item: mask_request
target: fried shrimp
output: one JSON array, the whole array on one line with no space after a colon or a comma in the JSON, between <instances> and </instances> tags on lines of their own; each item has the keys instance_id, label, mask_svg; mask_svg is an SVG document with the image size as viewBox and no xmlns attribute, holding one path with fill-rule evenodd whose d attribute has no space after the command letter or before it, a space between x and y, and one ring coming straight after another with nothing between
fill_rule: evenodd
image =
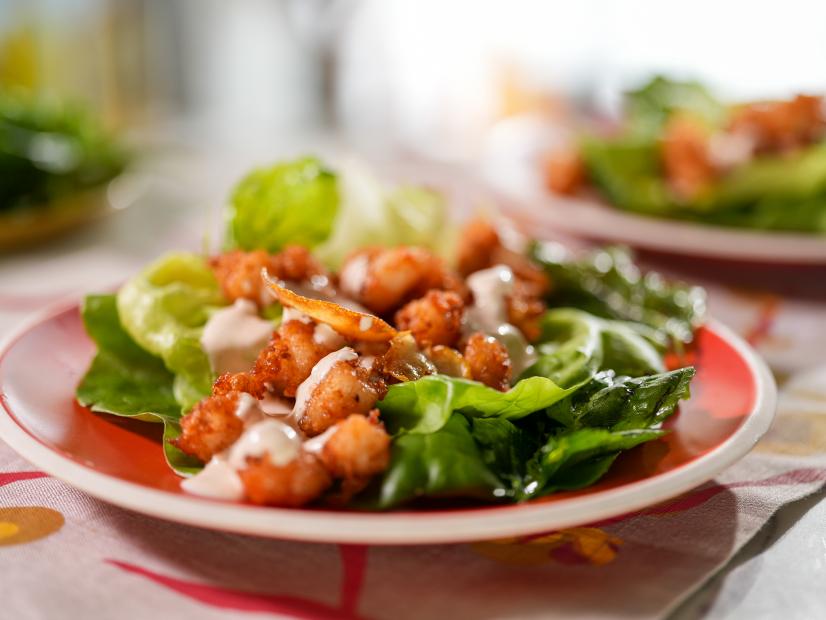
<instances>
[{"instance_id":1,"label":"fried shrimp","mask_svg":"<svg viewBox=\"0 0 826 620\"><path fill-rule=\"evenodd\" d=\"M465 277L477 271L499 264L504 264L512 270L516 278L522 281L532 294L538 296L546 294L551 289L551 284L543 269L527 256L504 246L498 233L492 224L484 218L475 218L468 223L460 236L457 251L457 263L459 272Z\"/></svg>"},{"instance_id":2,"label":"fried shrimp","mask_svg":"<svg viewBox=\"0 0 826 620\"><path fill-rule=\"evenodd\" d=\"M464 358L469 368L472 378L488 386L501 391L507 390L510 384L512 369L507 350L501 343L492 337L477 332L470 337L464 349Z\"/></svg>"},{"instance_id":3,"label":"fried shrimp","mask_svg":"<svg viewBox=\"0 0 826 620\"><path fill-rule=\"evenodd\" d=\"M279 466L266 457L248 459L246 467L239 472L247 499L256 504L290 507L299 507L317 499L333 484L330 475L317 457L302 450L298 456L286 464Z\"/></svg>"},{"instance_id":4,"label":"fried shrimp","mask_svg":"<svg viewBox=\"0 0 826 620\"><path fill-rule=\"evenodd\" d=\"M460 278L449 270L441 259L425 249L417 247L397 247L393 248L369 248L355 253L346 260L340 273L340 286L344 293L379 315L386 315L411 300L421 296L431 289L453 290L463 296L468 293Z\"/></svg>"},{"instance_id":5,"label":"fried shrimp","mask_svg":"<svg viewBox=\"0 0 826 620\"><path fill-rule=\"evenodd\" d=\"M181 435L171 443L181 450L206 463L212 456L228 447L241 436L244 426L243 421L235 414L241 392L232 392L210 396L200 401L181 421Z\"/></svg>"},{"instance_id":6,"label":"fried shrimp","mask_svg":"<svg viewBox=\"0 0 826 620\"><path fill-rule=\"evenodd\" d=\"M789 151L809 144L823 137L826 132L826 115L823 98L809 95L797 95L794 99L782 101L760 102L745 105L735 109L730 120L729 131L746 135L754 140L757 152L761 153Z\"/></svg>"},{"instance_id":7,"label":"fried shrimp","mask_svg":"<svg viewBox=\"0 0 826 620\"><path fill-rule=\"evenodd\" d=\"M317 275L326 275L324 268L311 254L308 249L301 246L288 246L278 254L270 255L262 250L247 252L235 250L210 258L210 264L225 296L231 302L241 298L248 299L261 306L271 303L271 298L261 280L261 270L266 269L274 278L299 282L309 279Z\"/></svg>"},{"instance_id":8,"label":"fried shrimp","mask_svg":"<svg viewBox=\"0 0 826 620\"><path fill-rule=\"evenodd\" d=\"M239 373L225 373L219 376L214 383L212 389L213 396L225 395L231 392L245 392L259 399L265 395L266 389L263 383L258 377L251 373L245 372Z\"/></svg>"},{"instance_id":9,"label":"fried shrimp","mask_svg":"<svg viewBox=\"0 0 826 620\"><path fill-rule=\"evenodd\" d=\"M571 145L549 153L545 159L545 179L548 189L557 194L570 195L576 194L584 185L586 178L586 170L585 163L579 150Z\"/></svg>"},{"instance_id":10,"label":"fried shrimp","mask_svg":"<svg viewBox=\"0 0 826 620\"><path fill-rule=\"evenodd\" d=\"M529 342L534 342L541 336L541 319L547 308L546 304L536 295L531 285L522 280L516 278L513 291L507 300L507 308L508 322L517 327Z\"/></svg>"},{"instance_id":11,"label":"fried shrimp","mask_svg":"<svg viewBox=\"0 0 826 620\"><path fill-rule=\"evenodd\" d=\"M269 344L259 355L253 370L254 377L274 393L289 397L294 397L298 386L309 377L313 367L333 349L314 339L315 327L314 323L292 320L282 324Z\"/></svg>"},{"instance_id":12,"label":"fried shrimp","mask_svg":"<svg viewBox=\"0 0 826 620\"><path fill-rule=\"evenodd\" d=\"M312 388L306 402L297 402L295 411L298 427L309 436L318 435L337 422L354 413L366 415L386 393L386 386L381 379L373 375L371 371L359 365L356 359L336 361Z\"/></svg>"},{"instance_id":13,"label":"fried shrimp","mask_svg":"<svg viewBox=\"0 0 826 620\"><path fill-rule=\"evenodd\" d=\"M390 437L380 423L363 415L352 414L337 424L332 435L324 444L320 454L320 459L329 472L335 477L352 479L367 478L385 470L389 462L390 452Z\"/></svg>"},{"instance_id":14,"label":"fried shrimp","mask_svg":"<svg viewBox=\"0 0 826 620\"><path fill-rule=\"evenodd\" d=\"M411 332L419 346L426 347L437 345L455 346L461 336L465 305L460 295L451 291L443 291L431 290L424 297L409 302L396 313L395 322L398 329Z\"/></svg>"},{"instance_id":15,"label":"fried shrimp","mask_svg":"<svg viewBox=\"0 0 826 620\"><path fill-rule=\"evenodd\" d=\"M693 199L712 183L717 176L717 172L711 160L709 145L710 136L708 130L695 119L677 114L673 116L666 124L662 141L662 163L667 181L676 194L685 199Z\"/></svg>"}]
</instances>

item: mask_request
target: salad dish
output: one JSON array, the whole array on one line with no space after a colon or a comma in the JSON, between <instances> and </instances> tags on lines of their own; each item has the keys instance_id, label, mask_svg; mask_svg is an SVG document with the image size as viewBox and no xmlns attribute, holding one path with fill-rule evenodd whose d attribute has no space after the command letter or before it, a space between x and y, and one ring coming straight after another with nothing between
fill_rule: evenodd
<instances>
[{"instance_id":1,"label":"salad dish","mask_svg":"<svg viewBox=\"0 0 826 620\"><path fill-rule=\"evenodd\" d=\"M821 96L799 95L785 100L724 104L698 83L670 81L659 76L643 87L626 94L622 118L619 125L601 133L585 133L571 143L552 151L545 161L545 177L548 188L555 193L568 196L595 194L613 207L643 215L678 219L717 226L814 234L826 234L826 104Z\"/></svg>"},{"instance_id":2,"label":"salad dish","mask_svg":"<svg viewBox=\"0 0 826 620\"><path fill-rule=\"evenodd\" d=\"M313 254L314 238L322 238L325 211L338 197L337 177L314 159L305 159L252 173L236 188L229 220L230 241L227 250L214 255L174 254L159 259L113 294L88 296L82 309L84 322L100 351L76 392L80 403L96 411L160 420L166 427L164 446L170 466L183 476L182 489L202 496L276 506L301 506L317 502L390 509L421 498L475 498L482 501L521 501L588 485L601 478L622 451L663 436L662 424L688 394L694 368L677 363L668 369L663 354L689 346L703 317L704 299L701 289L664 283L653 274L643 278L622 251L601 251L576 263L558 260L558 247L507 238L485 219L474 220L458 234L452 264L432 247L399 244L344 247L325 262ZM405 210L436 196L406 196Z\"/></svg>"},{"instance_id":3,"label":"salad dish","mask_svg":"<svg viewBox=\"0 0 826 620\"><path fill-rule=\"evenodd\" d=\"M312 157L252 172L237 185L227 210L226 237L221 250L205 254L177 252L160 257L113 292L89 295L81 305L58 309L22 328L0 352L0 436L38 467L100 498L149 514L203 526L303 540L404 544L469 540L530 533L616 516L671 497L704 481L746 453L767 428L773 413L773 385L767 370L742 341L706 318L703 290L640 271L627 251L615 247L574 255L558 244L524 238L495 217L477 217L457 228L450 223L442 195L422 187L386 186L361 168L331 170Z\"/></svg>"}]
</instances>

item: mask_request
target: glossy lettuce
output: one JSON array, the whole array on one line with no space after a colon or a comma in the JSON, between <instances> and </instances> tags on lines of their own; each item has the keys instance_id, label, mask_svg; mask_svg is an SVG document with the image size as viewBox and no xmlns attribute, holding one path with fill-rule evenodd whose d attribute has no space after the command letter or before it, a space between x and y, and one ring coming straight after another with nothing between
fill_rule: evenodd
<instances>
[{"instance_id":1,"label":"glossy lettuce","mask_svg":"<svg viewBox=\"0 0 826 620\"><path fill-rule=\"evenodd\" d=\"M526 465L527 470L515 495L517 499L524 500L562 490L570 490L584 487L594 483L606 473L619 453L660 437L665 433L661 430L653 429L619 430L599 428L584 428L575 430L566 430L550 436L545 444L535 454Z\"/></svg>"},{"instance_id":2,"label":"glossy lettuce","mask_svg":"<svg viewBox=\"0 0 826 620\"><path fill-rule=\"evenodd\" d=\"M554 243L536 243L532 250L532 256L545 270L554 284L549 300L550 306L566 306L580 309L601 317L629 322L628 327L637 331L645 338L664 347L672 343L687 343L692 340L694 331L705 319L706 297L702 288L664 280L657 272L642 273L628 250L617 247L609 247L575 259L561 253Z\"/></svg>"},{"instance_id":3,"label":"glossy lettuce","mask_svg":"<svg viewBox=\"0 0 826 620\"><path fill-rule=\"evenodd\" d=\"M78 387L76 395L79 403L95 411L152 422L159 422L164 425L163 442L165 456L170 466L181 475L191 474L200 469L201 465L172 446L169 441L180 434L179 420L181 416L181 408L174 394L174 376L166 367L161 359L149 353L135 343L120 323L115 295L92 295L85 299L82 309L82 317L88 333L97 346L98 350L87 372Z\"/></svg>"},{"instance_id":4,"label":"glossy lettuce","mask_svg":"<svg viewBox=\"0 0 826 620\"><path fill-rule=\"evenodd\" d=\"M520 381L508 391L501 392L474 381L440 375L430 375L415 381L391 385L384 399L378 405L385 423L390 431L396 433L401 432L426 434L436 432L444 426L454 412L460 412L469 417L498 417L504 419L518 419L546 408L573 392L577 388L563 389L548 378L535 376Z\"/></svg>"},{"instance_id":5,"label":"glossy lettuce","mask_svg":"<svg viewBox=\"0 0 826 620\"><path fill-rule=\"evenodd\" d=\"M391 462L381 481L373 506L389 508L419 497L466 496L520 501L562 490L576 489L592 484L604 475L621 452L662 436L661 423L674 412L680 400L688 396L688 386L694 372L691 367L639 378L617 377L610 371L598 373L590 382L548 408L535 411L531 416L509 417L505 415L478 416L475 410L453 411L443 426L432 432L400 432L394 439Z\"/></svg>"},{"instance_id":6,"label":"glossy lettuce","mask_svg":"<svg viewBox=\"0 0 826 620\"><path fill-rule=\"evenodd\" d=\"M263 249L275 253L289 243L314 247L330 236L339 206L338 180L336 175L325 167L318 159L310 156L253 171L241 180L233 192L227 214L227 233L226 244L230 247L248 250Z\"/></svg>"},{"instance_id":7,"label":"glossy lettuce","mask_svg":"<svg viewBox=\"0 0 826 620\"><path fill-rule=\"evenodd\" d=\"M318 257L332 267L338 267L346 256L354 250L367 245L421 245L443 253L449 253L452 229L447 223L447 212L443 196L437 192L418 186L387 186L363 164L356 161L345 162L336 174L314 157L305 157L296 160L284 162L250 173L235 187L227 212L227 226L226 247L249 250L260 249L276 252L288 244L300 244L312 248Z\"/></svg>"},{"instance_id":8,"label":"glossy lettuce","mask_svg":"<svg viewBox=\"0 0 826 620\"><path fill-rule=\"evenodd\" d=\"M638 376L662 372L664 367L659 347L660 343L647 337L648 332L639 330L627 322L602 319L583 311L570 308L559 308L547 312L541 321L542 333L537 349L538 355L537 361L525 370L521 377L546 377L567 388L582 386L601 370L610 369L621 375Z\"/></svg>"},{"instance_id":9,"label":"glossy lettuce","mask_svg":"<svg viewBox=\"0 0 826 620\"><path fill-rule=\"evenodd\" d=\"M212 271L200 255L177 253L162 257L126 283L117 294L117 306L121 324L132 339L146 351L162 359L167 369L175 375L175 397L183 408L187 409L210 391L213 377L209 361L200 344L201 331L213 308L226 304Z\"/></svg>"},{"instance_id":10,"label":"glossy lettuce","mask_svg":"<svg viewBox=\"0 0 826 620\"><path fill-rule=\"evenodd\" d=\"M460 414L453 414L439 430L429 433L408 433L397 437L393 443L390 464L382 479L376 507L383 509L394 507L419 497L473 497L492 500L496 489L502 488L502 483L484 462L479 447L473 438L468 420Z\"/></svg>"}]
</instances>

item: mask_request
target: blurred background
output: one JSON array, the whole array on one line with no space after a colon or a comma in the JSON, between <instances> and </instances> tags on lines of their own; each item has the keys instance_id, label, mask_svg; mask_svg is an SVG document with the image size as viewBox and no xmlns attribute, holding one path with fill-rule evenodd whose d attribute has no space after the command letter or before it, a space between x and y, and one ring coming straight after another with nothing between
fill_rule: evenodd
<instances>
[{"instance_id":1,"label":"blurred background","mask_svg":"<svg viewBox=\"0 0 826 620\"><path fill-rule=\"evenodd\" d=\"M574 3L554 3L538 0L489 1L307 0L0 0L0 85L52 93L91 104L109 124L142 143L183 146L206 150L265 150L301 137L334 135L363 148L390 149L446 160L469 161L502 137L502 124L518 116L553 120L569 114L574 102L579 110L609 114L615 113L621 91L657 73L700 79L725 98L771 97L826 90L826 3L788 0L782 3L739 0L679 2L585 0Z\"/></svg>"},{"instance_id":2,"label":"blurred background","mask_svg":"<svg viewBox=\"0 0 826 620\"><path fill-rule=\"evenodd\" d=\"M203 247L206 236L219 237L220 209L234 183L251 167L301 153L355 152L381 162L434 163L447 180L488 168L509 165L529 169L519 151L548 148L582 118L611 120L620 112L621 93L660 73L676 79L698 79L724 99L770 98L826 91L826 3L802 0L779 2L697 0L693 2L582 0L573 4L533 0L406 0L0 0L0 93L29 92L40 98L76 102L131 150L130 168L140 169L139 183L117 188L107 202L128 212L99 224L97 228L0 261L0 294L23 296L22 308L42 302L34 275L47 264L61 285L50 297L116 281L160 251L175 247ZM124 209L139 200L141 209Z\"/></svg>"}]
</instances>

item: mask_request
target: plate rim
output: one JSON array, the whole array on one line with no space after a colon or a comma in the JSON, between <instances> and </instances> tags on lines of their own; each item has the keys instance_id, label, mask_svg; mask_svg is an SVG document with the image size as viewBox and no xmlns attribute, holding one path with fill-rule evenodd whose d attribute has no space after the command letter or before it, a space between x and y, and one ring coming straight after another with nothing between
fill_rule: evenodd
<instances>
[{"instance_id":1,"label":"plate rim","mask_svg":"<svg viewBox=\"0 0 826 620\"><path fill-rule=\"evenodd\" d=\"M185 496L147 487L102 473L62 455L41 441L18 422L0 384L0 438L14 451L47 474L106 503L153 517L193 526L271 538L309 542L378 545L411 545L460 543L527 535L596 522L636 511L677 496L705 482L746 455L769 429L776 413L777 393L775 381L764 361L745 341L720 322L710 319L703 325L731 345L743 359L754 378L756 392L753 407L742 423L729 438L696 460L659 475L636 482L629 486L610 489L593 496L580 496L549 503L530 503L443 511L374 513L265 507L220 502L194 496ZM81 307L76 300L53 305L33 315L5 337L0 345L0 361L30 331L64 313ZM429 522L429 527L416 527Z\"/></svg>"},{"instance_id":2,"label":"plate rim","mask_svg":"<svg viewBox=\"0 0 826 620\"><path fill-rule=\"evenodd\" d=\"M548 227L558 232L586 239L628 244L637 248L673 255L794 266L826 266L826 235L819 235L788 232L764 232L748 229L706 225L676 219L649 217L613 207L596 198L558 196L532 184L525 186L497 175L483 174L483 179L489 190L511 211L528 220ZM571 211L587 209L589 217L570 217ZM597 220L608 221L601 229L590 229L590 224ZM622 231L616 234L616 224L624 225Z\"/></svg>"}]
</instances>

